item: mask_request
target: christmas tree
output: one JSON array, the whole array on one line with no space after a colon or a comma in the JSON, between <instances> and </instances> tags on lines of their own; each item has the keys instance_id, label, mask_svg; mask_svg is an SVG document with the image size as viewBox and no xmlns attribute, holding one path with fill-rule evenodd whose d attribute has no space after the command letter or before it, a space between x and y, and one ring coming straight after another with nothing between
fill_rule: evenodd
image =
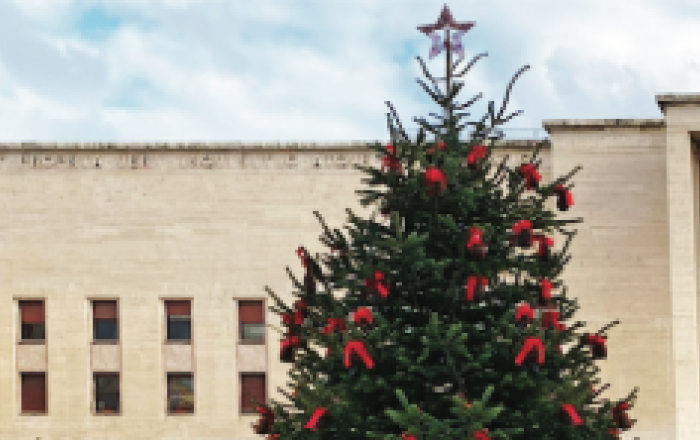
<instances>
[{"instance_id":1,"label":"christmas tree","mask_svg":"<svg viewBox=\"0 0 700 440\"><path fill-rule=\"evenodd\" d=\"M304 269L304 279L297 279L288 267L298 298L290 307L267 287L285 326L280 345L280 360L291 363L289 391L279 389L289 400L286 406L276 402L260 406L256 432L283 440L342 439L557 439L613 439L634 424L627 413L636 398L636 389L622 400L597 399L608 385L600 387L596 362L606 359L606 332L617 320L594 334L579 331L585 324L571 321L578 307L576 300L568 297L560 275L570 258L566 251L575 232L563 228L582 219L562 220L544 206L546 200L556 196L559 211L567 211L573 206L572 185L565 186L578 169L548 184L541 182L537 147L530 159L511 170L505 158L496 168L492 162L493 143L502 136L496 128L521 112L502 118L512 85L529 66L521 68L510 82L499 114L495 114L493 101L481 121L456 123L469 114L455 112L470 106L482 95L458 106L454 99L462 87L452 79L463 76L482 55L476 57L459 73L453 73L462 59L452 62L452 51L463 53L459 38L475 24L455 22L446 5L436 24L418 27L433 39L432 58L445 48L447 59L447 94L442 93L421 58L417 58L435 90L417 80L446 113L435 126L416 118L421 128L414 142L406 134L392 106L387 117L392 143L370 146L383 159L381 168L357 166L370 177L364 180L372 189L359 191L362 205L379 204L370 219L361 219L348 209L348 238L338 229L331 230L317 211L324 233L320 240L331 252L313 257L303 246L296 250ZM468 124L474 127L468 141L460 141L460 133ZM561 251L555 251L556 232L567 239ZM444 42L434 33L445 29ZM426 142L426 132L434 138Z\"/></svg>"}]
</instances>

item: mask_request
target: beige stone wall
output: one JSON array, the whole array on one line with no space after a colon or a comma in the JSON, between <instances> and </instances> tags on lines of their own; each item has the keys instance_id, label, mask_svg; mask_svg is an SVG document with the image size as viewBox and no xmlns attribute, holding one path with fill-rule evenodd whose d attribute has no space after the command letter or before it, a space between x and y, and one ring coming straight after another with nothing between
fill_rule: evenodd
<instances>
[{"instance_id":1,"label":"beige stone wall","mask_svg":"<svg viewBox=\"0 0 700 440\"><path fill-rule=\"evenodd\" d=\"M361 173L349 167L349 163L376 163L372 153L326 148L320 152L227 151L223 148L188 152L181 151L67 150L36 154L20 150L0 155L0 232L0 278L3 290L0 309L0 438L69 438L118 436L122 438L176 438L186 431L191 438L257 438L250 427L258 417L239 415L239 354L254 347L238 347L234 299L266 298L265 284L291 303L291 284L283 268L288 265L296 275L304 274L295 248L304 244L312 253L326 251L317 240L323 231L311 212L318 209L331 228L344 226L347 206L366 216L370 210L360 207L354 190L361 188ZM563 276L571 294L580 298L581 316L594 330L618 317L623 324L610 332L609 359L602 363L604 379L613 383L611 395L620 396L637 384L643 388L634 416L642 420L634 433L642 438L672 439L673 409L669 308L664 133L631 131L552 135L556 152L542 151L544 183L580 164L586 167L574 179L574 206L569 215L586 218L571 248L573 258ZM47 299L49 415L28 417L19 415L16 385L19 376L13 360L17 356L15 298L43 297ZM92 416L89 298L119 299L123 414L116 417ZM167 416L165 412L165 369L163 299L193 298L193 360L196 412L193 416ZM268 397L283 400L276 387L287 387L286 365L279 363L279 335L270 328L266 346ZM516 141L496 154L510 154L513 165L533 146L523 150ZM279 327L279 318L268 311L267 323ZM261 365L258 352L245 370Z\"/></svg>"},{"instance_id":2,"label":"beige stone wall","mask_svg":"<svg viewBox=\"0 0 700 440\"><path fill-rule=\"evenodd\" d=\"M632 417L640 420L628 438L674 439L675 420L674 367L672 363L672 317L669 293L668 239L665 132L661 124L652 124L642 131L639 127L611 127L594 130L561 127L551 129L553 173L559 177L579 164L584 168L573 178L575 207L560 218L583 216L585 222L577 226L579 232L569 248L573 258L562 275L571 295L579 299L580 309L577 318L588 323L586 328L594 332L616 318L622 323L609 331L608 360L598 362L603 383L612 383L605 397L623 397L637 385L641 388Z\"/></svg>"}]
</instances>

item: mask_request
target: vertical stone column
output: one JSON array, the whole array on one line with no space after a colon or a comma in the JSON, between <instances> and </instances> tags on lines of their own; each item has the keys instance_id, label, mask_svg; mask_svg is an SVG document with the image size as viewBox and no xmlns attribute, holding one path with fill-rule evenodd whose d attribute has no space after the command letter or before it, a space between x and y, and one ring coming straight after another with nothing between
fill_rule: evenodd
<instances>
[{"instance_id":1,"label":"vertical stone column","mask_svg":"<svg viewBox=\"0 0 700 440\"><path fill-rule=\"evenodd\" d=\"M656 101L665 115L667 127L666 150L669 233L670 294L673 319L673 360L675 367L676 419L676 439L681 440L700 439L700 362L698 349L697 282L696 262L697 252L695 245L695 224L699 219L694 216L694 199L700 196L698 189L694 184L690 132L700 130L700 95L656 95Z\"/></svg>"}]
</instances>

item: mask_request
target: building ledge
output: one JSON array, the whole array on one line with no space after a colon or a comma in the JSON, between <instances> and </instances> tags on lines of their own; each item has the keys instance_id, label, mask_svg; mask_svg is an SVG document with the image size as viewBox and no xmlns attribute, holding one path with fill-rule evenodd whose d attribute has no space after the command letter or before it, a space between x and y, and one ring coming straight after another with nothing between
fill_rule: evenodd
<instances>
[{"instance_id":1,"label":"building ledge","mask_svg":"<svg viewBox=\"0 0 700 440\"><path fill-rule=\"evenodd\" d=\"M542 124L545 129L550 135L554 132L565 131L603 131L616 129L627 128L642 130L659 130L664 129L666 124L664 119L609 119L587 120L544 120Z\"/></svg>"},{"instance_id":2,"label":"building ledge","mask_svg":"<svg viewBox=\"0 0 700 440\"><path fill-rule=\"evenodd\" d=\"M700 94L660 94L656 96L657 105L665 115L667 107L677 107L700 106Z\"/></svg>"}]
</instances>

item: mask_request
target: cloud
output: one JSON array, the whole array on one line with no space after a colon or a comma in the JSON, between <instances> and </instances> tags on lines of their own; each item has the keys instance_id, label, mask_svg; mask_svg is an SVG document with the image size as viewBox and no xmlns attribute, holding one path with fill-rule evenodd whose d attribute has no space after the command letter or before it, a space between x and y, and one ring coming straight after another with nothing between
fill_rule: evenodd
<instances>
[{"instance_id":1,"label":"cloud","mask_svg":"<svg viewBox=\"0 0 700 440\"><path fill-rule=\"evenodd\" d=\"M443 6L443 1L367 0L303 1L259 0L247 2L180 0L82 0L40 1L16 0L0 3L0 141L42 140L46 141L251 140L282 141L317 140L375 140L388 138L385 101L391 101L408 131L415 134L414 118L442 111L415 81L417 77L427 82L414 56L421 55L434 75L444 76L444 55L428 61L430 40L415 29L419 25L434 22ZM485 96L472 110L472 120L482 116L490 99L499 106L512 75L524 64L532 66L514 86L506 113L524 109L506 128L540 128L542 119L661 118L653 94L664 92L693 92L700 76L697 22L700 7L688 1L662 2L621 0L617 1L461 2L451 7L457 21L475 20L477 25L462 38L468 62L476 53L489 52L464 79L465 86L458 98L463 103L481 91ZM526 132L511 131L509 137L529 136Z\"/></svg>"}]
</instances>

